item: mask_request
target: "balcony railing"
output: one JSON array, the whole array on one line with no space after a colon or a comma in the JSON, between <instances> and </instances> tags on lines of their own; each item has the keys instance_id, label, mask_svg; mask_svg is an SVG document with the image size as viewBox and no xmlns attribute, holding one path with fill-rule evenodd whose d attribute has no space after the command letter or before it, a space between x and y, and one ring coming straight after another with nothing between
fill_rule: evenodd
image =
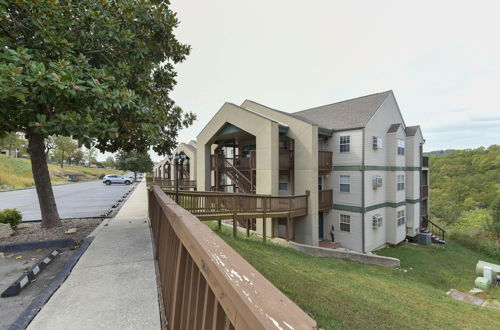
<instances>
[{"instance_id":1,"label":"balcony railing","mask_svg":"<svg viewBox=\"0 0 500 330\"><path fill-rule=\"evenodd\" d=\"M424 185L420 187L420 197L422 198L424 198L428 197L428 186L426 185Z\"/></svg>"},{"instance_id":2,"label":"balcony railing","mask_svg":"<svg viewBox=\"0 0 500 330\"><path fill-rule=\"evenodd\" d=\"M422 167L429 167L429 157L427 156L423 156L422 159Z\"/></svg>"},{"instance_id":3,"label":"balcony railing","mask_svg":"<svg viewBox=\"0 0 500 330\"><path fill-rule=\"evenodd\" d=\"M333 162L333 153L329 151L318 151L318 168L320 172L328 172L332 170Z\"/></svg>"},{"instance_id":4,"label":"balcony railing","mask_svg":"<svg viewBox=\"0 0 500 330\"><path fill-rule=\"evenodd\" d=\"M155 177L152 181L154 181L152 183L166 189L175 189L176 185L175 180L169 179L159 178ZM196 189L197 185L195 180L183 179L179 179L179 189L183 190Z\"/></svg>"},{"instance_id":5,"label":"balcony railing","mask_svg":"<svg viewBox=\"0 0 500 330\"><path fill-rule=\"evenodd\" d=\"M293 150L283 149L279 149L279 169L282 170L289 170L294 168L294 152Z\"/></svg>"},{"instance_id":6,"label":"balcony railing","mask_svg":"<svg viewBox=\"0 0 500 330\"><path fill-rule=\"evenodd\" d=\"M319 211L321 211L330 210L333 206L333 192L332 188L327 190L320 190L318 193Z\"/></svg>"},{"instance_id":7,"label":"balcony railing","mask_svg":"<svg viewBox=\"0 0 500 330\"><path fill-rule=\"evenodd\" d=\"M158 186L153 186L149 192L149 214L153 235L165 316L169 329L317 329L316 322L280 291L220 238L194 216L176 204L164 194Z\"/></svg>"}]
</instances>

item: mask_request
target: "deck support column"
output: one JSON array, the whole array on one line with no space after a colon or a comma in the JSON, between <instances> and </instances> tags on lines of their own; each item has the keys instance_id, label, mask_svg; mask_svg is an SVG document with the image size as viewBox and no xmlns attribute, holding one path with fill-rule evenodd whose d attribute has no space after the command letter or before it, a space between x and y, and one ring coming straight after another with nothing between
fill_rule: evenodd
<instances>
[{"instance_id":1,"label":"deck support column","mask_svg":"<svg viewBox=\"0 0 500 330\"><path fill-rule=\"evenodd\" d=\"M288 242L290 240L291 228L291 220L290 213L287 217L286 232L286 241Z\"/></svg>"},{"instance_id":2,"label":"deck support column","mask_svg":"<svg viewBox=\"0 0 500 330\"><path fill-rule=\"evenodd\" d=\"M233 217L233 237L236 238L237 236L237 217L235 214Z\"/></svg>"},{"instance_id":3,"label":"deck support column","mask_svg":"<svg viewBox=\"0 0 500 330\"><path fill-rule=\"evenodd\" d=\"M248 217L246 220L246 234L248 238L250 234L250 220Z\"/></svg>"},{"instance_id":4,"label":"deck support column","mask_svg":"<svg viewBox=\"0 0 500 330\"><path fill-rule=\"evenodd\" d=\"M266 222L267 204L267 197L264 197L263 200L263 241L265 244L266 240L266 229L267 225Z\"/></svg>"},{"instance_id":5,"label":"deck support column","mask_svg":"<svg viewBox=\"0 0 500 330\"><path fill-rule=\"evenodd\" d=\"M218 231L221 231L221 220L218 220Z\"/></svg>"}]
</instances>

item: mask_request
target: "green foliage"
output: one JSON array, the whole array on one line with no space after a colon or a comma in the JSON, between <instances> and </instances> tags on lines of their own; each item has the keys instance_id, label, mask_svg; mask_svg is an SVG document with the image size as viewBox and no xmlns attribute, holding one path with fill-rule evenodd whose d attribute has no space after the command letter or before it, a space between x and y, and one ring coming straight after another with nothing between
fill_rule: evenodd
<instances>
[{"instance_id":1,"label":"green foliage","mask_svg":"<svg viewBox=\"0 0 500 330\"><path fill-rule=\"evenodd\" d=\"M71 137L61 136L56 136L54 142L55 148L53 151L54 158L63 166L64 159L70 159L73 154L78 150L78 145Z\"/></svg>"},{"instance_id":2,"label":"green foliage","mask_svg":"<svg viewBox=\"0 0 500 330\"><path fill-rule=\"evenodd\" d=\"M431 197L430 210L431 216L439 221L449 225L457 222L463 212L479 208L487 209L500 194L500 146L493 145L488 148L482 148L455 151L440 157L430 155L430 191Z\"/></svg>"},{"instance_id":3,"label":"green foliage","mask_svg":"<svg viewBox=\"0 0 500 330\"><path fill-rule=\"evenodd\" d=\"M104 173L100 173L98 176L99 179L103 179L106 174Z\"/></svg>"},{"instance_id":4,"label":"green foliage","mask_svg":"<svg viewBox=\"0 0 500 330\"><path fill-rule=\"evenodd\" d=\"M59 1L1 0L0 8L0 133L33 131L46 137L50 135L71 136L88 147L94 143L99 150L115 152L120 149L145 151L151 146L160 153L165 153L175 146L175 139L179 129L190 124L195 117L191 114L186 114L174 104L169 95L176 83L174 65L184 60L190 48L176 40L173 32L179 23L174 12L170 10L168 1L154 0L121 0L111 1L77 0Z\"/></svg>"},{"instance_id":5,"label":"green foliage","mask_svg":"<svg viewBox=\"0 0 500 330\"><path fill-rule=\"evenodd\" d=\"M271 243L262 244L262 239L258 237L246 238L241 232L235 240L230 229L223 225L222 232L214 231L254 267L280 290L317 321L319 329L420 329L425 328L458 329L468 328L483 329L498 329L500 325L499 311L487 308L483 308L450 299L445 293L452 288L465 292L472 288L475 277L475 265L479 259L492 262L499 259L494 259L450 241L445 249L429 246L404 245L377 251L377 254L400 258L402 263L401 269L391 269L378 266L361 264L353 261L310 256L290 248ZM500 286L489 291L480 298L500 299ZM212 229L216 229L216 223L208 223Z\"/></svg>"},{"instance_id":6,"label":"green foliage","mask_svg":"<svg viewBox=\"0 0 500 330\"><path fill-rule=\"evenodd\" d=\"M496 199L491 206L491 213L490 218L487 222L486 227L489 231L495 235L497 239L500 239L500 196L496 198Z\"/></svg>"},{"instance_id":7,"label":"green foliage","mask_svg":"<svg viewBox=\"0 0 500 330\"><path fill-rule=\"evenodd\" d=\"M1 211L0 212L0 223L9 224L10 224L11 228L15 230L22 220L22 213L16 209L5 209Z\"/></svg>"},{"instance_id":8,"label":"green foliage","mask_svg":"<svg viewBox=\"0 0 500 330\"><path fill-rule=\"evenodd\" d=\"M4 132L3 135L0 135L0 149L9 151L9 156L15 156L16 149L20 152L18 156L26 153L27 141L17 132L12 132L8 133Z\"/></svg>"},{"instance_id":9,"label":"green foliage","mask_svg":"<svg viewBox=\"0 0 500 330\"><path fill-rule=\"evenodd\" d=\"M148 153L132 152L124 152L122 151L118 153L116 160L116 168L126 171L131 171L135 173L140 172L144 173L145 172L147 173L152 171L154 165Z\"/></svg>"}]
</instances>

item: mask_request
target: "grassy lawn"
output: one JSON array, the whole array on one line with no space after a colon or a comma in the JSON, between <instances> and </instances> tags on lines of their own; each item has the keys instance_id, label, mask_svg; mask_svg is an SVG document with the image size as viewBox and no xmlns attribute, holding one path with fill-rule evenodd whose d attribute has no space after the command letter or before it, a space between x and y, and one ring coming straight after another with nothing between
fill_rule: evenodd
<instances>
[{"instance_id":1,"label":"grassy lawn","mask_svg":"<svg viewBox=\"0 0 500 330\"><path fill-rule=\"evenodd\" d=\"M30 160L10 157L4 155L0 155L0 190L16 189L30 187L34 185L31 168L31 164ZM63 175L67 174L83 174L81 181L97 180L100 174L113 174L124 173L121 171L98 168L90 168L79 166L75 166L65 165L63 169L59 165L53 164L48 164L52 184L56 185L71 182L68 178Z\"/></svg>"},{"instance_id":2,"label":"grassy lawn","mask_svg":"<svg viewBox=\"0 0 500 330\"><path fill-rule=\"evenodd\" d=\"M378 266L365 265L352 261L317 257L313 257L289 248L272 243L263 244L261 240L255 237L247 238L240 232L238 239L233 239L231 229L223 226L223 230L219 234L224 240L277 287L317 321L319 327L326 329L350 328L355 329L426 329L433 328L456 329L500 329L500 310L475 306L453 300L445 294L451 288L466 292L473 288L475 263L478 259L494 261L451 241L444 250L433 247L409 245L381 250L378 254L400 258L402 262L402 269L390 269ZM500 300L500 287L491 290L485 298ZM217 223L208 223L214 231Z\"/></svg>"}]
</instances>

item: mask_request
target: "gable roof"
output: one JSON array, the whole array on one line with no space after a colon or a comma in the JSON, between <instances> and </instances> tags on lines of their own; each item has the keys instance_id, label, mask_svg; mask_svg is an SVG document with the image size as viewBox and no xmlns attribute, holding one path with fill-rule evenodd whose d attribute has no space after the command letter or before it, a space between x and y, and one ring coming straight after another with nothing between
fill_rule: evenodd
<instances>
[{"instance_id":1,"label":"gable roof","mask_svg":"<svg viewBox=\"0 0 500 330\"><path fill-rule=\"evenodd\" d=\"M406 127L405 132L407 137L408 136L415 136L415 135L420 128L420 126L418 125L414 126L410 126Z\"/></svg>"},{"instance_id":2,"label":"gable roof","mask_svg":"<svg viewBox=\"0 0 500 330\"><path fill-rule=\"evenodd\" d=\"M398 123L396 124L392 124L389 128L387 132L388 133L396 133L401 125L402 124Z\"/></svg>"},{"instance_id":3,"label":"gable roof","mask_svg":"<svg viewBox=\"0 0 500 330\"><path fill-rule=\"evenodd\" d=\"M294 117L321 127L337 130L344 130L365 127L375 113L384 102L388 95L392 94L391 90L383 92L369 95L331 104L313 108L289 114Z\"/></svg>"}]
</instances>

